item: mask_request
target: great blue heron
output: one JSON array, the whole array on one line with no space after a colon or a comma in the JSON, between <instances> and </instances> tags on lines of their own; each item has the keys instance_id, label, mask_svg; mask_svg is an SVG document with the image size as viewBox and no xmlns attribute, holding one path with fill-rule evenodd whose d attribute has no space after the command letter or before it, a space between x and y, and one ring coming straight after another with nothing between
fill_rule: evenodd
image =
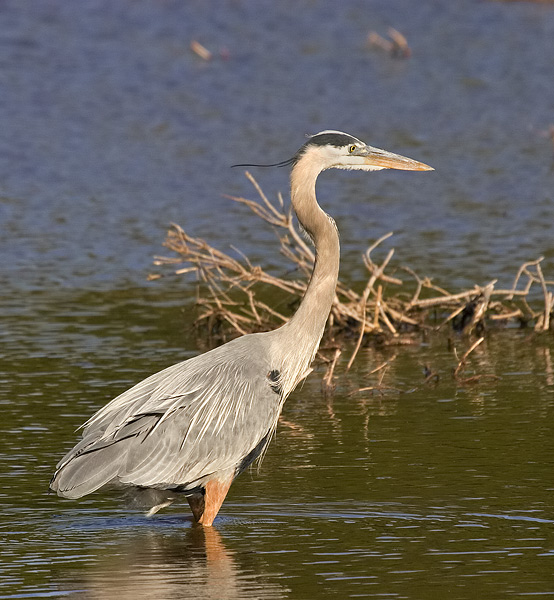
<instances>
[{"instance_id":1,"label":"great blue heron","mask_svg":"<svg viewBox=\"0 0 554 600\"><path fill-rule=\"evenodd\" d=\"M310 370L310 365L317 351L334 298L339 268L339 237L334 221L318 206L315 190L316 179L321 171L331 168L371 171L389 168L424 172L432 168L420 162L369 146L353 136L337 131L323 131L311 137L291 159L271 166L291 165L291 200L298 219L315 244L316 260L306 292L295 314L286 324L273 331L245 335L208 352L171 366L147 378L108 403L85 423L82 438L59 463L50 485L61 497L78 498L104 487L114 485L130 489L147 496L151 514L170 503L180 494L186 495L195 520L206 526L212 525L233 480L265 451L274 432L285 400Z\"/></svg>"}]
</instances>

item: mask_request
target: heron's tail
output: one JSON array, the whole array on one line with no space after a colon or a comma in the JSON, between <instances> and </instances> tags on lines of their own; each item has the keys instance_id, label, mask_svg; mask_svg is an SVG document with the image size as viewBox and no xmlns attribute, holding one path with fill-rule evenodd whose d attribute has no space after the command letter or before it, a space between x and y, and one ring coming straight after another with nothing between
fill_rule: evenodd
<instances>
[{"instance_id":1,"label":"heron's tail","mask_svg":"<svg viewBox=\"0 0 554 600\"><path fill-rule=\"evenodd\" d=\"M60 496L72 499L79 498L93 492L115 480L121 465L123 448L118 444L113 444L70 456L66 459L62 460L50 483L50 488Z\"/></svg>"}]
</instances>

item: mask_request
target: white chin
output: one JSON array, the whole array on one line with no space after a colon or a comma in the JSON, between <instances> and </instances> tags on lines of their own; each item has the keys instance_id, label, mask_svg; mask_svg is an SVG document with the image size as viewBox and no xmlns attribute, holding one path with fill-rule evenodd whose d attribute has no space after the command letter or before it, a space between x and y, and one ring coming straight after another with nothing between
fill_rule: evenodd
<instances>
[{"instance_id":1,"label":"white chin","mask_svg":"<svg viewBox=\"0 0 554 600\"><path fill-rule=\"evenodd\" d=\"M334 168L345 170L352 170L373 171L377 171L385 169L387 167L374 166L363 164L357 164L355 165L338 165Z\"/></svg>"}]
</instances>

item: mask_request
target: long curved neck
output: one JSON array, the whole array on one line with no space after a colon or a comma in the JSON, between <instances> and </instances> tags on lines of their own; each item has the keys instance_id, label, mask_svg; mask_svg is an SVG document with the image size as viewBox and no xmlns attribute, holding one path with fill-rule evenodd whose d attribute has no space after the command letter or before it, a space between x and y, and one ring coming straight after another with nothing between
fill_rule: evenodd
<instances>
[{"instance_id":1,"label":"long curved neck","mask_svg":"<svg viewBox=\"0 0 554 600\"><path fill-rule=\"evenodd\" d=\"M334 299L339 270L340 250L338 233L334 222L319 206L316 199L315 186L318 171L310 173L303 169L300 174L294 170L291 175L291 194L292 204L300 223L309 234L315 244L315 261L313 271L306 292L298 309L289 322L289 328L299 334L306 334L320 341Z\"/></svg>"},{"instance_id":2,"label":"long curved neck","mask_svg":"<svg viewBox=\"0 0 554 600\"><path fill-rule=\"evenodd\" d=\"M293 207L301 224L311 237L315 246L315 262L311 278L304 296L298 309L288 323L280 329L286 343L291 345L289 352L295 355L295 367L287 375L290 392L309 371L309 366L317 352L332 305L335 293L339 269L340 251L338 234L334 221L318 206L315 190L315 183L320 170L316 165L303 159L291 172L291 198Z\"/></svg>"}]
</instances>

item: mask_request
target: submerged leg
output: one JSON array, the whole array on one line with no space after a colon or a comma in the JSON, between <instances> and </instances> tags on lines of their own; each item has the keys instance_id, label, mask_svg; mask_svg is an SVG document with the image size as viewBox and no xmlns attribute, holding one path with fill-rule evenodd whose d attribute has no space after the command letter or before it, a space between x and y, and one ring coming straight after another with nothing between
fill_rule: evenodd
<instances>
[{"instance_id":1,"label":"submerged leg","mask_svg":"<svg viewBox=\"0 0 554 600\"><path fill-rule=\"evenodd\" d=\"M206 484L204 498L204 511L199 521L201 523L205 526L211 526L227 494L233 480L232 476L227 481L223 481L214 480L210 481Z\"/></svg>"},{"instance_id":2,"label":"submerged leg","mask_svg":"<svg viewBox=\"0 0 554 600\"><path fill-rule=\"evenodd\" d=\"M204 493L196 493L186 497L194 517L194 518L197 523L200 519L204 511L205 503L205 497Z\"/></svg>"},{"instance_id":3,"label":"submerged leg","mask_svg":"<svg viewBox=\"0 0 554 600\"><path fill-rule=\"evenodd\" d=\"M204 494L194 494L187 497L188 502L193 514L195 520L205 526L211 526L226 496L234 477L230 477L227 481L212 480L207 483L204 490Z\"/></svg>"}]
</instances>

